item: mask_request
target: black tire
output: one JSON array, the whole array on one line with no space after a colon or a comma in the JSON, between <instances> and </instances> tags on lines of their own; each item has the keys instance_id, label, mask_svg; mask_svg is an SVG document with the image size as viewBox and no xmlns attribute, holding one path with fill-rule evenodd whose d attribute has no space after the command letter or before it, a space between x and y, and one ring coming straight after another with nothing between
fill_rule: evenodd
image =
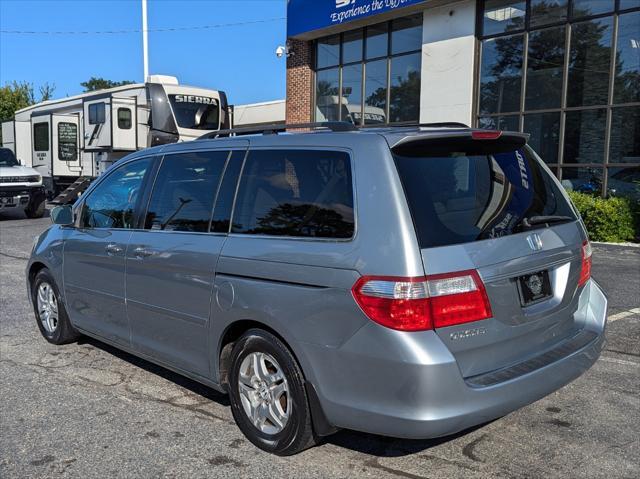
<instances>
[{"instance_id":1,"label":"black tire","mask_svg":"<svg viewBox=\"0 0 640 479\"><path fill-rule=\"evenodd\" d=\"M33 204L30 203L25 210L26 216L30 219L34 219L41 218L44 216L46 204L46 200L43 199Z\"/></svg>"},{"instance_id":2,"label":"black tire","mask_svg":"<svg viewBox=\"0 0 640 479\"><path fill-rule=\"evenodd\" d=\"M305 381L302 372L293 355L282 341L272 334L266 331L258 329L250 329L234 345L231 355L231 364L229 374L229 393L232 412L236 423L243 433L254 445L263 450L281 456L293 455L310 447L316 443L316 437L313 430L310 409L304 385ZM240 397L239 384L239 375L242 362L248 355L255 352L265 353L273 357L277 362L286 379L288 388L289 416L282 430L274 434L267 434L256 427L245 411Z\"/></svg>"},{"instance_id":3,"label":"black tire","mask_svg":"<svg viewBox=\"0 0 640 479\"><path fill-rule=\"evenodd\" d=\"M75 341L79 337L79 333L74 329L70 322L63 303L60 297L59 291L54 279L48 269L44 268L36 274L31 286L31 295L36 321L42 335L48 342L58 345L65 344ZM38 296L40 286L46 283L50 287L57 303L57 320L52 331L48 330L41 317L38 305Z\"/></svg>"}]
</instances>

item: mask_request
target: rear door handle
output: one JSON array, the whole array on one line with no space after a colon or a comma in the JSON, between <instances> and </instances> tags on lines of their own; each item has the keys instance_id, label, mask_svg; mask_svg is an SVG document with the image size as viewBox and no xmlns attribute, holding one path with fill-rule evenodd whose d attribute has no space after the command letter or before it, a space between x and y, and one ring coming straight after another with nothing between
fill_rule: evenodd
<instances>
[{"instance_id":1,"label":"rear door handle","mask_svg":"<svg viewBox=\"0 0 640 479\"><path fill-rule=\"evenodd\" d=\"M123 248L114 243L109 243L105 248L107 255L112 256L116 254L119 254L123 252Z\"/></svg>"},{"instance_id":2,"label":"rear door handle","mask_svg":"<svg viewBox=\"0 0 640 479\"><path fill-rule=\"evenodd\" d=\"M135 257L140 258L140 259L154 255L155 253L153 250L147 249L143 247L136 247L133 252Z\"/></svg>"}]
</instances>

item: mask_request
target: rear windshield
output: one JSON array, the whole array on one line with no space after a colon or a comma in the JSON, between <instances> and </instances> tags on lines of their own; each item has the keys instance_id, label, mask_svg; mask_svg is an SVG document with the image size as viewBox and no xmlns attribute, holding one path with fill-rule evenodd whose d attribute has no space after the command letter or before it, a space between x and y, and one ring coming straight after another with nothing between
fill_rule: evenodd
<instances>
[{"instance_id":1,"label":"rear windshield","mask_svg":"<svg viewBox=\"0 0 640 479\"><path fill-rule=\"evenodd\" d=\"M475 151L459 151L453 146L445 149L439 148L430 154L423 155L419 153L404 151L408 156L395 155L396 162L416 228L421 248L451 245L510 235L523 231L523 219L538 216L564 216L575 220L575 214L548 173L543 169L528 147L506 152L494 153Z\"/></svg>"}]
</instances>

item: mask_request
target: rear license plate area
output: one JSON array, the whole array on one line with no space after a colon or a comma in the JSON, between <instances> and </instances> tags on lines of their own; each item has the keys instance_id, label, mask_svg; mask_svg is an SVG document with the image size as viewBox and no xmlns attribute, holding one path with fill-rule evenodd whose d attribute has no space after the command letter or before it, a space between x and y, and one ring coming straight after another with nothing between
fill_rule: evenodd
<instances>
[{"instance_id":1,"label":"rear license plate area","mask_svg":"<svg viewBox=\"0 0 640 479\"><path fill-rule=\"evenodd\" d=\"M523 306L528 306L546 300L552 296L552 289L548 271L546 270L536 272L521 276L517 278L517 281L521 304Z\"/></svg>"}]
</instances>

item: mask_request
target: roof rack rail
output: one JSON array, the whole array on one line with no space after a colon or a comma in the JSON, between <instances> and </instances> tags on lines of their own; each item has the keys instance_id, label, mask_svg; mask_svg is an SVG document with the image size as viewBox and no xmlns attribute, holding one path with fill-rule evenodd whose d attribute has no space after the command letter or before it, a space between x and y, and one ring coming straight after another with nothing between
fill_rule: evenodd
<instances>
[{"instance_id":1,"label":"roof rack rail","mask_svg":"<svg viewBox=\"0 0 640 479\"><path fill-rule=\"evenodd\" d=\"M234 136L240 134L264 134L262 135L276 134L291 129L328 129L334 132L356 131L359 129L350 122L330 121L325 122L302 123L290 124L274 124L251 127L244 127L229 129L213 131L199 137L198 140L203 139L213 139L221 137Z\"/></svg>"},{"instance_id":2,"label":"roof rack rail","mask_svg":"<svg viewBox=\"0 0 640 479\"><path fill-rule=\"evenodd\" d=\"M470 128L469 125L459 122L435 122L431 123L420 123L416 126L423 127L451 127Z\"/></svg>"}]
</instances>

